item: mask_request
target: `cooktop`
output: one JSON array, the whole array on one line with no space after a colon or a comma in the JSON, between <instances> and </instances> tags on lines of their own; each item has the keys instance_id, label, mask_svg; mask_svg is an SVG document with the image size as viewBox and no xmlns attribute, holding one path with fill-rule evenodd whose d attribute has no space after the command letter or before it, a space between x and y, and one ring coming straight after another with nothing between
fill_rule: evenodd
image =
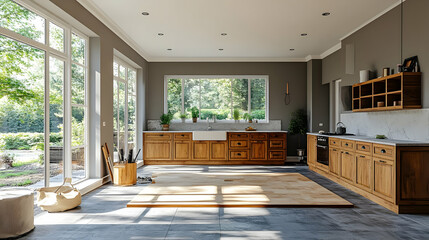
<instances>
[{"instance_id":1,"label":"cooktop","mask_svg":"<svg viewBox=\"0 0 429 240\"><path fill-rule=\"evenodd\" d=\"M346 135L353 136L356 134L346 133L342 134L333 132L327 132L323 133L320 134L324 135L339 135L337 136L342 135Z\"/></svg>"}]
</instances>

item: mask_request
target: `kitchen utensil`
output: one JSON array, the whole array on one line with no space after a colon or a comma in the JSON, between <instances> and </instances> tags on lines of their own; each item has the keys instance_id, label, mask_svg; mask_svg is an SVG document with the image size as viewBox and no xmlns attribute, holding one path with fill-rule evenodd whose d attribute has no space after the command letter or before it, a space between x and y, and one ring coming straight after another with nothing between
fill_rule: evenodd
<instances>
[{"instance_id":1,"label":"kitchen utensil","mask_svg":"<svg viewBox=\"0 0 429 240\"><path fill-rule=\"evenodd\" d=\"M339 122L338 122L336 126L337 126L336 131L337 134L345 134L346 132L346 128L344 124L345 123Z\"/></svg>"}]
</instances>

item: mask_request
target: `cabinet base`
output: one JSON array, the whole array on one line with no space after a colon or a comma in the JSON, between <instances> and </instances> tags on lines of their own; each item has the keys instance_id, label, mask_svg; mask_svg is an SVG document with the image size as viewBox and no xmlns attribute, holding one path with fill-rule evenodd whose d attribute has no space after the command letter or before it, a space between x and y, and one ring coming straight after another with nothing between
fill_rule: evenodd
<instances>
[{"instance_id":1,"label":"cabinet base","mask_svg":"<svg viewBox=\"0 0 429 240\"><path fill-rule=\"evenodd\" d=\"M264 161L256 160L215 160L217 161L211 160L207 161L189 160L180 161L174 160L144 160L144 165L284 165L284 160L277 161L263 160Z\"/></svg>"}]
</instances>

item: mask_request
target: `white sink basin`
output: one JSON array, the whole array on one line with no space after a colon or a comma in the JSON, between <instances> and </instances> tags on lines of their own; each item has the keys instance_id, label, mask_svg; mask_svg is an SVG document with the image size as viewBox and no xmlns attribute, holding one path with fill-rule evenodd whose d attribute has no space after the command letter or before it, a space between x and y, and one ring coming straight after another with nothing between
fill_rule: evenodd
<instances>
[{"instance_id":1,"label":"white sink basin","mask_svg":"<svg viewBox=\"0 0 429 240\"><path fill-rule=\"evenodd\" d=\"M193 134L193 140L200 141L223 141L227 140L227 132L225 131L194 131Z\"/></svg>"}]
</instances>

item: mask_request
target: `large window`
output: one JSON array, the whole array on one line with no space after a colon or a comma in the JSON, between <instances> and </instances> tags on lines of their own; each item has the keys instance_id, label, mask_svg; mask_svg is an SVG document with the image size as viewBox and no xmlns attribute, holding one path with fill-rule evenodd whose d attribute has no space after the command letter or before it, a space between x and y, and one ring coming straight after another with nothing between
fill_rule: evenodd
<instances>
[{"instance_id":1,"label":"large window","mask_svg":"<svg viewBox=\"0 0 429 240\"><path fill-rule=\"evenodd\" d=\"M36 13L32 7L23 2L24 6L10 0L0 0L0 187L9 186L28 186L36 188L45 186L62 184L64 177L72 177L74 182L84 179L88 176L87 160L86 123L87 110L86 93L88 63L87 58L87 38L62 21L51 16L43 15L44 11L40 9Z\"/></svg>"},{"instance_id":2,"label":"large window","mask_svg":"<svg viewBox=\"0 0 429 240\"><path fill-rule=\"evenodd\" d=\"M114 127L113 131L114 133L114 159L118 162L118 152L122 149L127 156L129 150L133 149L135 156L136 152L136 102L137 100L136 93L137 73L135 69L120 59L115 59L113 68L114 70L114 84L113 99L114 107L113 105L114 113L113 117Z\"/></svg>"},{"instance_id":3,"label":"large window","mask_svg":"<svg viewBox=\"0 0 429 240\"><path fill-rule=\"evenodd\" d=\"M205 76L201 77L187 76L165 76L165 82L166 92L164 110L165 113L169 112L173 114L173 119L179 119L181 114L187 114L188 118L191 118L190 108L197 107L200 112L200 119L211 119L215 116L217 120L232 120L233 116L234 110L239 110L241 119L246 112L254 119L257 119L262 122L268 122L268 76L239 76L223 77Z\"/></svg>"}]
</instances>

